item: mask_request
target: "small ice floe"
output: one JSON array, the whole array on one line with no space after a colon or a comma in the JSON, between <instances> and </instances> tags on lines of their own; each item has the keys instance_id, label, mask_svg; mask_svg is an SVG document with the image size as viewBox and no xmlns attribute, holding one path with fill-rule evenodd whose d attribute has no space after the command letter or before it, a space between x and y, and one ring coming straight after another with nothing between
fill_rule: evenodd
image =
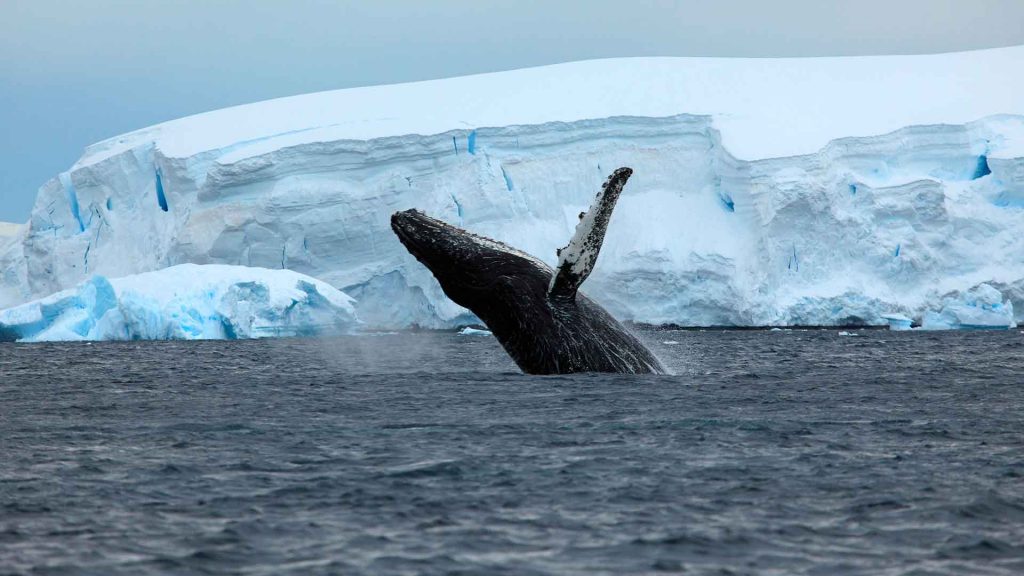
<instances>
[{"instance_id":1,"label":"small ice floe","mask_svg":"<svg viewBox=\"0 0 1024 576\"><path fill-rule=\"evenodd\" d=\"M847 336L854 337L859 336L857 335L859 334L846 331L842 331L838 332L839 337L840 336Z\"/></svg>"},{"instance_id":2,"label":"small ice floe","mask_svg":"<svg viewBox=\"0 0 1024 576\"><path fill-rule=\"evenodd\" d=\"M465 336L493 336L492 332L488 330L479 329L467 326L458 332L458 335Z\"/></svg>"},{"instance_id":3,"label":"small ice floe","mask_svg":"<svg viewBox=\"0 0 1024 576\"><path fill-rule=\"evenodd\" d=\"M895 331L900 331L911 330L912 319L900 314L894 313L890 314L885 314L881 317L888 322L889 329Z\"/></svg>"},{"instance_id":4,"label":"small ice floe","mask_svg":"<svg viewBox=\"0 0 1024 576\"><path fill-rule=\"evenodd\" d=\"M678 345L679 343L678 341L672 340L666 340L668 341L663 341L662 344L667 345Z\"/></svg>"}]
</instances>

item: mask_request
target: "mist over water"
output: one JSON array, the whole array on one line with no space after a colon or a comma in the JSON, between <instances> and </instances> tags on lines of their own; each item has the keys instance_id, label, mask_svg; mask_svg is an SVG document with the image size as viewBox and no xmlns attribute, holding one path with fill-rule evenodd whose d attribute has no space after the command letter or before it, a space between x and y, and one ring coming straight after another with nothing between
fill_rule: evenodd
<instances>
[{"instance_id":1,"label":"mist over water","mask_svg":"<svg viewBox=\"0 0 1024 576\"><path fill-rule=\"evenodd\" d=\"M1024 335L1017 331L977 333L896 333L881 331L703 332L652 331L641 334L676 376L580 375L537 378L521 375L493 338L440 333L394 334L321 340L0 345L0 574L434 574L636 574L1024 574Z\"/></svg>"}]
</instances>

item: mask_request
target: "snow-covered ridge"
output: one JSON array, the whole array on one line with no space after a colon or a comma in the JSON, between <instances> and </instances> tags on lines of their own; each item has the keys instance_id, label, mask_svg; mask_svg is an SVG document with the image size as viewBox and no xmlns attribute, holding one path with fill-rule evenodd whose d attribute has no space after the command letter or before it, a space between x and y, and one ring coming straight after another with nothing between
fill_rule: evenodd
<instances>
[{"instance_id":1,"label":"snow-covered ridge","mask_svg":"<svg viewBox=\"0 0 1024 576\"><path fill-rule=\"evenodd\" d=\"M453 129L569 122L618 116L666 117L683 113L714 116L725 145L737 157L749 160L812 153L838 137L883 134L905 126L939 123L963 123L994 114L1020 112L1024 46L939 55L756 59L752 58L625 58L586 61L438 80L320 92L238 106L179 119L109 139L90 146L75 167L85 166L153 141L167 157L188 158L204 152L251 149L243 154L256 155L302 143L374 139L412 134L439 134Z\"/></svg>"},{"instance_id":2,"label":"snow-covered ridge","mask_svg":"<svg viewBox=\"0 0 1024 576\"><path fill-rule=\"evenodd\" d=\"M795 60L631 59L587 62L432 82L321 93L227 109L159 125L94 145L72 169L43 186L22 241L0 244L0 308L52 293L99 273L116 278L186 262L287 268L319 278L355 297L361 319L371 326L445 326L473 320L444 297L433 278L404 251L387 226L392 211L415 207L534 254L551 264L608 173L622 165L636 170L620 200L594 273L583 288L625 319L651 323L708 324L830 324L857 320L883 324L882 315L900 313L919 318L947 298L988 282L1024 311L1024 101L1021 75L1024 47L948 55Z\"/></svg>"}]
</instances>

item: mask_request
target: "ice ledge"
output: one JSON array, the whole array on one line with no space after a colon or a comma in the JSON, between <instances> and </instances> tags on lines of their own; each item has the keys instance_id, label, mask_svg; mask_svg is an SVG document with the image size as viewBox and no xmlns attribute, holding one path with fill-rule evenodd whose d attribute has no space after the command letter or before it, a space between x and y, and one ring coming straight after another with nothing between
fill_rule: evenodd
<instances>
[{"instance_id":1,"label":"ice ledge","mask_svg":"<svg viewBox=\"0 0 1024 576\"><path fill-rule=\"evenodd\" d=\"M2 246L11 239L19 236L26 231L26 225L22 224L5 222L0 222L0 246Z\"/></svg>"}]
</instances>

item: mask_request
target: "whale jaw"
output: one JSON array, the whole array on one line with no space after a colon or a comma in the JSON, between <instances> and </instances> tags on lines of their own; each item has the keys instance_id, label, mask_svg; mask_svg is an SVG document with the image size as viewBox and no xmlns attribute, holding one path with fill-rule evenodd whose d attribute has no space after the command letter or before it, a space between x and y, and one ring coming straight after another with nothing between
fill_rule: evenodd
<instances>
[{"instance_id":1,"label":"whale jaw","mask_svg":"<svg viewBox=\"0 0 1024 576\"><path fill-rule=\"evenodd\" d=\"M431 271L448 297L458 304L469 309L490 326L489 316L495 319L496 311L534 307L543 302L552 272L551 268L536 258L497 241L477 235L414 210L407 210L392 214L391 227L401 242L414 257ZM503 312L502 317L511 315Z\"/></svg>"}]
</instances>

